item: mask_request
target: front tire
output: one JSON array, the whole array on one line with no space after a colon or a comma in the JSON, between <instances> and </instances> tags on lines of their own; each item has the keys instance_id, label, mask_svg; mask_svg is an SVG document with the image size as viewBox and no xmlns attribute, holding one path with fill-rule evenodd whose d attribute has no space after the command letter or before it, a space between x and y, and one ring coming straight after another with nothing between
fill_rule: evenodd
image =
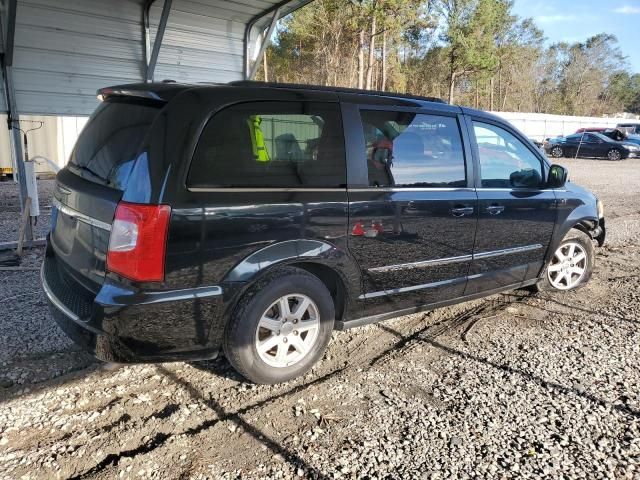
<instances>
[{"instance_id":1,"label":"front tire","mask_svg":"<svg viewBox=\"0 0 640 480\"><path fill-rule=\"evenodd\" d=\"M260 384L273 384L288 381L305 373L321 358L330 339L335 317L334 303L325 285L315 276L299 268L285 267L261 277L243 296L231 317L226 329L223 346L226 357L235 369L247 379Z\"/></svg>"},{"instance_id":2,"label":"front tire","mask_svg":"<svg viewBox=\"0 0 640 480\"><path fill-rule=\"evenodd\" d=\"M612 149L608 151L607 156L608 160L614 161L618 161L621 160L622 156L620 151L616 149Z\"/></svg>"},{"instance_id":3,"label":"front tire","mask_svg":"<svg viewBox=\"0 0 640 480\"><path fill-rule=\"evenodd\" d=\"M580 230L572 229L565 237L554 253L551 260L546 267L541 278L536 286L538 291L567 291L576 289L587 283L591 277L595 264L595 250L591 238Z\"/></svg>"}]
</instances>

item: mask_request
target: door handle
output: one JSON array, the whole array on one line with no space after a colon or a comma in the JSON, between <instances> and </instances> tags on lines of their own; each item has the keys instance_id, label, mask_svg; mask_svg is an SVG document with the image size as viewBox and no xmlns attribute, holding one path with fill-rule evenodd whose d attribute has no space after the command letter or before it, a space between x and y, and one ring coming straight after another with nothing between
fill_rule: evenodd
<instances>
[{"instance_id":1,"label":"door handle","mask_svg":"<svg viewBox=\"0 0 640 480\"><path fill-rule=\"evenodd\" d=\"M487 207L487 212L491 215L497 215L501 213L505 210L505 207L501 205L491 205Z\"/></svg>"},{"instance_id":2,"label":"door handle","mask_svg":"<svg viewBox=\"0 0 640 480\"><path fill-rule=\"evenodd\" d=\"M450 212L453 216L460 217L467 215L473 214L474 212L474 208L472 207L455 207L451 209L450 208Z\"/></svg>"}]
</instances>

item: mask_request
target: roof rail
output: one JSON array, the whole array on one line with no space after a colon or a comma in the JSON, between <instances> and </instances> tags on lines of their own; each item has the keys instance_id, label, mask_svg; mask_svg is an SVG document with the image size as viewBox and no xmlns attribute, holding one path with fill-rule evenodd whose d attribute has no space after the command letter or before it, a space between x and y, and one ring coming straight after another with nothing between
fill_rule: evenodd
<instances>
[{"instance_id":1,"label":"roof rail","mask_svg":"<svg viewBox=\"0 0 640 480\"><path fill-rule=\"evenodd\" d=\"M325 91L340 93L348 93L374 95L400 98L415 99L446 104L447 102L439 98L414 95L382 91L360 89L343 87L325 86L306 84L280 83L243 80L229 82L228 85L236 86L261 87L291 89L301 89Z\"/></svg>"}]
</instances>

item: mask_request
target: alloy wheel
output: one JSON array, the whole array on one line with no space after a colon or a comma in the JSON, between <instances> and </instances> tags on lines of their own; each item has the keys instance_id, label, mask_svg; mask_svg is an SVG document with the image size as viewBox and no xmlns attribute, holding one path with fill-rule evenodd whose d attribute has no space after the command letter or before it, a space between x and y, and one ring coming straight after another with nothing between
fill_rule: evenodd
<instances>
[{"instance_id":1,"label":"alloy wheel","mask_svg":"<svg viewBox=\"0 0 640 480\"><path fill-rule=\"evenodd\" d=\"M557 158L562 157L563 153L562 148L560 147L554 147L551 151L551 153L552 157Z\"/></svg>"},{"instance_id":2,"label":"alloy wheel","mask_svg":"<svg viewBox=\"0 0 640 480\"><path fill-rule=\"evenodd\" d=\"M611 160L615 161L620 160L621 156L620 152L617 150L612 149L612 150L609 151L607 155L608 159Z\"/></svg>"},{"instance_id":3,"label":"alloy wheel","mask_svg":"<svg viewBox=\"0 0 640 480\"><path fill-rule=\"evenodd\" d=\"M563 243L555 252L550 264L547 269L548 280L553 287L560 290L568 290L578 285L584 276L587 269L588 261L587 253L582 245L577 242L572 242Z\"/></svg>"},{"instance_id":4,"label":"alloy wheel","mask_svg":"<svg viewBox=\"0 0 640 480\"><path fill-rule=\"evenodd\" d=\"M268 365L281 368L296 364L309 354L315 345L318 336L320 324L320 317L317 305L308 296L301 294L290 294L277 298L263 314L258 324L255 336L255 348L260 358Z\"/></svg>"}]
</instances>

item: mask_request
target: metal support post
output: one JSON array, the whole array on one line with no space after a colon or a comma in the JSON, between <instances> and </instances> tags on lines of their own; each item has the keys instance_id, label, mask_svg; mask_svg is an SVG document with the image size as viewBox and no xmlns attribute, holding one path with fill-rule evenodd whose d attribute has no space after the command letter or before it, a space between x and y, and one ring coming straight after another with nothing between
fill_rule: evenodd
<instances>
[{"instance_id":1,"label":"metal support post","mask_svg":"<svg viewBox=\"0 0 640 480\"><path fill-rule=\"evenodd\" d=\"M12 68L13 63L14 43L16 19L17 0L8 0L6 13L7 17L4 35L4 40L5 50L1 58L4 89L7 108L8 122L7 126L11 132L12 138L12 145L19 183L19 196L21 212L24 212L26 202L28 197L27 188L27 183L23 153L22 144L22 137L19 128L19 115L17 110ZM25 237L27 241L33 240L33 235L30 222L29 220L25 233Z\"/></svg>"},{"instance_id":2,"label":"metal support post","mask_svg":"<svg viewBox=\"0 0 640 480\"><path fill-rule=\"evenodd\" d=\"M278 21L280 17L280 12L282 7L278 7L274 12L272 17L271 22L262 42L261 42L259 50L253 62L250 67L247 80L253 80L257 72L258 67L260 63L260 60L271 40L271 37Z\"/></svg>"},{"instance_id":3,"label":"metal support post","mask_svg":"<svg viewBox=\"0 0 640 480\"><path fill-rule=\"evenodd\" d=\"M152 49L150 47L150 28L149 11L155 0L150 0L144 5L143 17L144 41L146 68L145 81L151 83L154 79L154 74L167 23L172 4L172 0L164 0L162 11Z\"/></svg>"}]
</instances>

